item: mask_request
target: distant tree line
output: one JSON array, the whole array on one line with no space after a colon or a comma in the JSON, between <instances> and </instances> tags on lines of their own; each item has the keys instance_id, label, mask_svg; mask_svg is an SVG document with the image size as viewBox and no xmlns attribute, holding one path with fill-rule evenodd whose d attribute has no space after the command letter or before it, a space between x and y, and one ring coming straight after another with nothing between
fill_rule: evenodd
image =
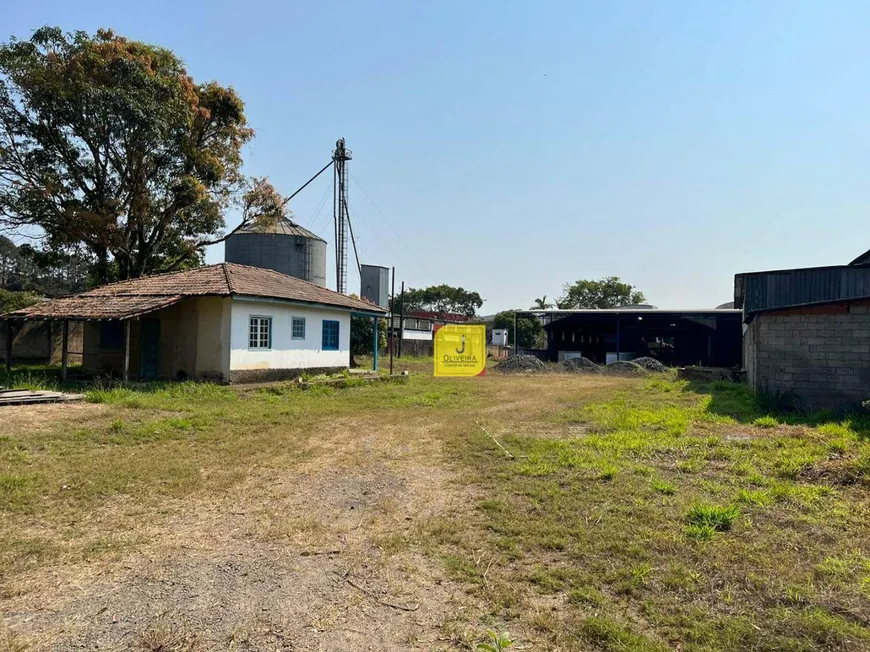
<instances>
[{"instance_id":1,"label":"distant tree line","mask_svg":"<svg viewBox=\"0 0 870 652\"><path fill-rule=\"evenodd\" d=\"M10 292L24 292L46 297L55 297L81 291L86 288L90 264L86 257L79 254L40 250L28 244L17 245L8 238L0 235L0 289Z\"/></svg>"},{"instance_id":2,"label":"distant tree line","mask_svg":"<svg viewBox=\"0 0 870 652\"><path fill-rule=\"evenodd\" d=\"M449 314L460 315L472 318L483 305L483 300L477 292L468 291L461 287L456 287L443 284L420 289L408 288L404 294L404 312L421 311L436 313L442 319ZM395 301L394 313L398 313L402 307L402 296L396 296Z\"/></svg>"}]
</instances>

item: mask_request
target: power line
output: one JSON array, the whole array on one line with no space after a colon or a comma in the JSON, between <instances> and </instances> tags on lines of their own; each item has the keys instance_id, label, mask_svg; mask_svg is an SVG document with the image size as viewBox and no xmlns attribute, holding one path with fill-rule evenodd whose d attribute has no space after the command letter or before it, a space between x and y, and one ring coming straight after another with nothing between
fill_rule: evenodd
<instances>
[{"instance_id":1,"label":"power line","mask_svg":"<svg viewBox=\"0 0 870 652\"><path fill-rule=\"evenodd\" d=\"M376 211L387 224L402 244L411 255L424 273L434 285L434 279L413 251L404 240L387 217L383 213L374 202L356 178L348 172L351 179L357 186L361 190L363 194Z\"/></svg>"},{"instance_id":2,"label":"power line","mask_svg":"<svg viewBox=\"0 0 870 652\"><path fill-rule=\"evenodd\" d=\"M318 224L317 219L325 203L327 197L331 188L331 187L328 183L325 187L324 192L322 196L320 201L311 217L310 230L316 233L316 229L315 224Z\"/></svg>"},{"instance_id":3,"label":"power line","mask_svg":"<svg viewBox=\"0 0 870 652\"><path fill-rule=\"evenodd\" d=\"M350 212L347 205L346 200L344 203L344 207L347 214L347 222L352 243L356 260L358 272L361 277L361 268L359 256L356 241L353 230Z\"/></svg>"}]
</instances>

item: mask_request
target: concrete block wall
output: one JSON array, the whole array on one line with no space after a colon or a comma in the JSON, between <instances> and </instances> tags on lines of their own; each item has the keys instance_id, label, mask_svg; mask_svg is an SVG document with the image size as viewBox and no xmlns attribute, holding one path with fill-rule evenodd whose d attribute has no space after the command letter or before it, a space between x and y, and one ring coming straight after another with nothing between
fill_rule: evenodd
<instances>
[{"instance_id":1,"label":"concrete block wall","mask_svg":"<svg viewBox=\"0 0 870 652\"><path fill-rule=\"evenodd\" d=\"M811 408L845 409L859 407L861 402L870 398L870 305L856 304L833 304L829 306L807 307L755 315L744 336L744 357L748 381L756 391L793 391Z\"/></svg>"}]
</instances>

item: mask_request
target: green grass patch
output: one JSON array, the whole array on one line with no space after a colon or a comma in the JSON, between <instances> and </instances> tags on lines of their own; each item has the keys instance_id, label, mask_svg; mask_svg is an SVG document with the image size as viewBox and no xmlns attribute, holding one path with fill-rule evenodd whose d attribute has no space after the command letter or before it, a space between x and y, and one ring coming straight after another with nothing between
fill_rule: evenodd
<instances>
[{"instance_id":1,"label":"green grass patch","mask_svg":"<svg viewBox=\"0 0 870 652\"><path fill-rule=\"evenodd\" d=\"M769 416L763 416L755 419L752 423L755 427L766 429L776 428L780 425L776 418Z\"/></svg>"},{"instance_id":2,"label":"green grass patch","mask_svg":"<svg viewBox=\"0 0 870 652\"><path fill-rule=\"evenodd\" d=\"M700 503L691 506L686 515L686 521L688 525L705 526L711 527L714 531L719 532L730 530L733 524L740 514L739 506L733 505L724 506Z\"/></svg>"},{"instance_id":3,"label":"green grass patch","mask_svg":"<svg viewBox=\"0 0 870 652\"><path fill-rule=\"evenodd\" d=\"M663 495L672 495L676 493L678 487L673 483L669 482L660 478L652 478L650 485L653 490Z\"/></svg>"}]
</instances>

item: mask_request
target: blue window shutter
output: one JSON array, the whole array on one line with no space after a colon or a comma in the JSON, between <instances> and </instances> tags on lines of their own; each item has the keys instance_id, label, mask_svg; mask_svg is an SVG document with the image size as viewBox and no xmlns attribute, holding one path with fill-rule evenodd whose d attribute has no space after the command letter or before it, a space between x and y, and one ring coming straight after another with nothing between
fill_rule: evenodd
<instances>
[{"instance_id":1,"label":"blue window shutter","mask_svg":"<svg viewBox=\"0 0 870 652\"><path fill-rule=\"evenodd\" d=\"M336 351L339 350L339 322L332 320L323 320L322 325L322 350Z\"/></svg>"}]
</instances>

